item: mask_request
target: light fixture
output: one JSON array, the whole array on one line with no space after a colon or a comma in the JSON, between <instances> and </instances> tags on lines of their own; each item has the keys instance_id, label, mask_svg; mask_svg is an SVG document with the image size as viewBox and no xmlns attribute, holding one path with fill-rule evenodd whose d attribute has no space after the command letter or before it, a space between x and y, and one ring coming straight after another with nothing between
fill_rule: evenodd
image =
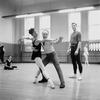
<instances>
[{"instance_id":1,"label":"light fixture","mask_svg":"<svg viewBox=\"0 0 100 100\"><path fill-rule=\"evenodd\" d=\"M16 18L21 18L30 17L41 16L45 14L42 13L36 13L32 14L28 14L18 15L14 17Z\"/></svg>"},{"instance_id":2,"label":"light fixture","mask_svg":"<svg viewBox=\"0 0 100 100\"><path fill-rule=\"evenodd\" d=\"M80 11L91 10L95 8L96 7L100 6L100 5L92 5L94 6L83 7L79 8L65 9L60 10L58 9L53 10L43 11L39 13L38 12L34 13L29 13L16 15L12 15L2 16L2 18L21 18L30 17L41 16L46 14L55 13L67 13Z\"/></svg>"},{"instance_id":3,"label":"light fixture","mask_svg":"<svg viewBox=\"0 0 100 100\"><path fill-rule=\"evenodd\" d=\"M15 18L24 18L28 16L28 14L23 14L25 15L16 15Z\"/></svg>"},{"instance_id":4,"label":"light fixture","mask_svg":"<svg viewBox=\"0 0 100 100\"><path fill-rule=\"evenodd\" d=\"M59 10L58 13L66 13L79 11L83 11L90 10L94 9L94 6L90 6L88 7L84 7L72 9L69 9Z\"/></svg>"},{"instance_id":5,"label":"light fixture","mask_svg":"<svg viewBox=\"0 0 100 100\"><path fill-rule=\"evenodd\" d=\"M95 7L91 6L89 7L88 7L76 8L75 11L83 11L95 9L93 8Z\"/></svg>"},{"instance_id":6,"label":"light fixture","mask_svg":"<svg viewBox=\"0 0 100 100\"><path fill-rule=\"evenodd\" d=\"M63 13L74 12L76 10L74 9L65 9L63 10L59 10L58 13Z\"/></svg>"}]
</instances>

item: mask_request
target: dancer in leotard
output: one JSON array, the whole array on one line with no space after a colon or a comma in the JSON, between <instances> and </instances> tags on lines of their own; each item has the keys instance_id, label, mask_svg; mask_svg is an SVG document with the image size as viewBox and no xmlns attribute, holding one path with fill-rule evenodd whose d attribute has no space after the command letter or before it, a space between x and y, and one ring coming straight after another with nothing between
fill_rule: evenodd
<instances>
[{"instance_id":1,"label":"dancer in leotard","mask_svg":"<svg viewBox=\"0 0 100 100\"><path fill-rule=\"evenodd\" d=\"M35 61L38 67L41 69L44 76L48 81L50 85L50 86L53 90L55 87L52 81L49 77L44 67L44 64L42 63L41 56L41 44L39 40L37 39L38 35L35 30L36 29L32 28L29 30L29 34L33 37L31 38L22 38L24 39L28 39L32 40L32 43L33 47L32 48L33 50L31 59ZM38 72L33 83L37 83L38 78L38 74L39 74Z\"/></svg>"},{"instance_id":2,"label":"dancer in leotard","mask_svg":"<svg viewBox=\"0 0 100 100\"><path fill-rule=\"evenodd\" d=\"M9 55L7 60L6 61L4 65L4 70L15 70L13 69L17 68L17 66L13 66L12 63L12 57L13 56Z\"/></svg>"}]
</instances>

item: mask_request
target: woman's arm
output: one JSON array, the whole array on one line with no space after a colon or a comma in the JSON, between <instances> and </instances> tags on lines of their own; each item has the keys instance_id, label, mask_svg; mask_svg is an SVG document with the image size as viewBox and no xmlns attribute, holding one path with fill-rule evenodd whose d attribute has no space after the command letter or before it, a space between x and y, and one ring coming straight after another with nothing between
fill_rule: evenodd
<instances>
[{"instance_id":1,"label":"woman's arm","mask_svg":"<svg viewBox=\"0 0 100 100\"><path fill-rule=\"evenodd\" d=\"M11 67L7 65L7 60L4 65L4 66L9 67Z\"/></svg>"},{"instance_id":2,"label":"woman's arm","mask_svg":"<svg viewBox=\"0 0 100 100\"><path fill-rule=\"evenodd\" d=\"M29 38L31 37L23 37L18 40L21 41L25 39L30 40L32 40L33 42L34 38L33 37Z\"/></svg>"}]
</instances>

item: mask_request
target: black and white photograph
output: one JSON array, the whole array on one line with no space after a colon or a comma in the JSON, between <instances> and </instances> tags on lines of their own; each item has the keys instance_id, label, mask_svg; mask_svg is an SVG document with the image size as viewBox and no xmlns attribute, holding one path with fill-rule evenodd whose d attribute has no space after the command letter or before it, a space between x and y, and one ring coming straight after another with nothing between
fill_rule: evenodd
<instances>
[{"instance_id":1,"label":"black and white photograph","mask_svg":"<svg viewBox=\"0 0 100 100\"><path fill-rule=\"evenodd\" d=\"M99 79L100 73L100 0L0 0L0 100L100 100L100 77Z\"/></svg>"}]
</instances>

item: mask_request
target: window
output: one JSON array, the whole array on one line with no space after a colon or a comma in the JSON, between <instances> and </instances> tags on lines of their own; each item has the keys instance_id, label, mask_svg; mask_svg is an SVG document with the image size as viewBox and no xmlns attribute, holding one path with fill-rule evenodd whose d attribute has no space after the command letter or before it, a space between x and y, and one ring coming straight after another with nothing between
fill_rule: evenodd
<instances>
[{"instance_id":1,"label":"window","mask_svg":"<svg viewBox=\"0 0 100 100\"><path fill-rule=\"evenodd\" d=\"M25 33L24 36L27 37L31 37L30 33L29 35L29 30L30 28L34 28L34 18L25 18L25 26L24 30L25 28L24 33ZM29 40L26 40L25 38L24 42L25 46L25 51L32 51L31 47L32 43L31 42L33 41Z\"/></svg>"},{"instance_id":2,"label":"window","mask_svg":"<svg viewBox=\"0 0 100 100\"><path fill-rule=\"evenodd\" d=\"M30 28L34 28L34 18L25 18L25 32L24 36L29 37L31 37L30 33L29 35L29 30ZM26 42L27 42L27 41L26 40Z\"/></svg>"},{"instance_id":3,"label":"window","mask_svg":"<svg viewBox=\"0 0 100 100\"><path fill-rule=\"evenodd\" d=\"M40 27L39 30L40 28L40 33L39 38L42 39L42 31L44 30L48 30L50 34L50 24L51 26L50 20L50 16L49 15L47 16L41 16L40 19L39 23ZM50 39L50 35L49 33L49 37Z\"/></svg>"},{"instance_id":4,"label":"window","mask_svg":"<svg viewBox=\"0 0 100 100\"><path fill-rule=\"evenodd\" d=\"M68 38L69 36L68 40L70 40L70 36L73 31L72 28L71 23L73 23L73 22L77 23L77 30L80 31L81 31L80 27L81 29L81 16L80 12L76 12L78 13L69 13L68 16L68 34L69 32Z\"/></svg>"},{"instance_id":5,"label":"window","mask_svg":"<svg viewBox=\"0 0 100 100\"><path fill-rule=\"evenodd\" d=\"M89 14L88 18L89 20L88 24L90 25L88 25L89 29L89 40L98 40L99 39L100 41L100 10L96 10L94 11L90 11Z\"/></svg>"}]
</instances>

